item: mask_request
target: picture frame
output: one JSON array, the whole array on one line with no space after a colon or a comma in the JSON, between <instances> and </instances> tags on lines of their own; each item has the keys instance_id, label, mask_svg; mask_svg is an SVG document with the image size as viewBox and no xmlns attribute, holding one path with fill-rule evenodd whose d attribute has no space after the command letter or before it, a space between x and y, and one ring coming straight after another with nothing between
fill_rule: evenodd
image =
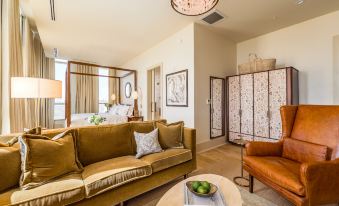
<instances>
[{"instance_id":1,"label":"picture frame","mask_svg":"<svg viewBox=\"0 0 339 206\"><path fill-rule=\"evenodd\" d=\"M166 75L166 106L179 107L188 107L188 70L186 69L187 70L182 70L177 72L171 73Z\"/></svg>"}]
</instances>

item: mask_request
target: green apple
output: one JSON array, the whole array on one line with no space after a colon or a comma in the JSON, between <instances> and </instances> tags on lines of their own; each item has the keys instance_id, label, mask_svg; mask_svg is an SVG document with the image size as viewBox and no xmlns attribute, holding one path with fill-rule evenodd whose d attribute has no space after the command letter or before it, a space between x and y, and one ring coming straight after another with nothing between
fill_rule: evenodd
<instances>
[{"instance_id":1,"label":"green apple","mask_svg":"<svg viewBox=\"0 0 339 206\"><path fill-rule=\"evenodd\" d=\"M203 186L199 186L197 190L198 193L203 194L207 194L208 192L208 190Z\"/></svg>"},{"instance_id":2,"label":"green apple","mask_svg":"<svg viewBox=\"0 0 339 206\"><path fill-rule=\"evenodd\" d=\"M197 192L198 187L202 185L201 184L200 181L195 181L192 183L192 187L195 192Z\"/></svg>"},{"instance_id":3,"label":"green apple","mask_svg":"<svg viewBox=\"0 0 339 206\"><path fill-rule=\"evenodd\" d=\"M206 181L202 181L204 182L201 182L201 186L202 186L209 192L211 188L211 187L210 183Z\"/></svg>"}]
</instances>

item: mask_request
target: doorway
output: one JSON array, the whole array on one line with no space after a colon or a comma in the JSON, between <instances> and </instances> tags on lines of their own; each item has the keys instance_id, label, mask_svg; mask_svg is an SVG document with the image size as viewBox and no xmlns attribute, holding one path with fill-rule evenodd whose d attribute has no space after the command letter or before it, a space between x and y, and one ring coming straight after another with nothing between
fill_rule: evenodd
<instances>
[{"instance_id":1,"label":"doorway","mask_svg":"<svg viewBox=\"0 0 339 206\"><path fill-rule=\"evenodd\" d=\"M147 94L148 100L148 119L151 120L157 120L161 119L162 111L162 93L161 72L161 66L157 66L149 70L147 76L148 76L147 80L148 88L148 96Z\"/></svg>"}]
</instances>

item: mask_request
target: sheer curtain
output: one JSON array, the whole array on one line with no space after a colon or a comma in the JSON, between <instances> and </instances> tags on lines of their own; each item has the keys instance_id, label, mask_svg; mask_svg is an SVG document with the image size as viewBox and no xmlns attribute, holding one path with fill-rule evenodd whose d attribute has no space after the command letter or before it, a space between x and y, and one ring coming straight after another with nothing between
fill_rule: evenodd
<instances>
[{"instance_id":1,"label":"sheer curtain","mask_svg":"<svg viewBox=\"0 0 339 206\"><path fill-rule=\"evenodd\" d=\"M38 35L33 33L28 21L25 17L23 20L23 25L24 30L23 35L23 64L24 76L51 79L55 79L55 62L53 58L46 57L41 41ZM26 121L25 128L31 128L35 126L37 120L39 119L39 125L46 128L54 128L54 99L40 99L39 117L40 118L36 117L35 108L35 104L37 104L37 100L32 99L28 99L25 101L26 117Z\"/></svg>"},{"instance_id":2,"label":"sheer curtain","mask_svg":"<svg viewBox=\"0 0 339 206\"><path fill-rule=\"evenodd\" d=\"M17 76L23 76L22 47L21 37L20 30L20 21L19 4L19 0L7 0L8 12L8 33L9 31L8 40L9 61L8 64L9 74L9 78ZM10 110L10 128L11 132L20 132L24 130L25 124L25 103L23 99L10 99L9 112ZM9 86L10 89L10 83Z\"/></svg>"},{"instance_id":3,"label":"sheer curtain","mask_svg":"<svg viewBox=\"0 0 339 206\"><path fill-rule=\"evenodd\" d=\"M99 105L99 84L98 77L86 75L76 75L76 86L75 109L75 113L98 113ZM98 74L98 68L90 66L84 65L78 65L78 63L75 67L76 72L82 73L93 74Z\"/></svg>"},{"instance_id":4,"label":"sheer curtain","mask_svg":"<svg viewBox=\"0 0 339 206\"><path fill-rule=\"evenodd\" d=\"M109 94L108 95L109 99L109 103L112 104L116 104L118 101L119 95L119 91L118 87L119 89L118 82L119 80L115 78L108 78L109 80L109 91L108 89ZM109 76L116 76L117 72L115 70L109 69ZM115 94L116 98L116 99L114 102L111 98L112 94Z\"/></svg>"}]
</instances>

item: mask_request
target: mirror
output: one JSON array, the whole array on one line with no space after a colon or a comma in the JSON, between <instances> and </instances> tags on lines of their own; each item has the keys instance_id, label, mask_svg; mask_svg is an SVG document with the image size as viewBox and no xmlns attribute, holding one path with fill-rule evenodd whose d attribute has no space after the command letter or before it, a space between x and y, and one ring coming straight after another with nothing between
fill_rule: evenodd
<instances>
[{"instance_id":1,"label":"mirror","mask_svg":"<svg viewBox=\"0 0 339 206\"><path fill-rule=\"evenodd\" d=\"M221 78L214 77L210 77L210 137L211 139L223 136L225 135L225 79Z\"/></svg>"},{"instance_id":2,"label":"mirror","mask_svg":"<svg viewBox=\"0 0 339 206\"><path fill-rule=\"evenodd\" d=\"M125 85L125 96L126 98L130 98L131 96L132 91L132 87L130 82L127 82Z\"/></svg>"}]
</instances>

